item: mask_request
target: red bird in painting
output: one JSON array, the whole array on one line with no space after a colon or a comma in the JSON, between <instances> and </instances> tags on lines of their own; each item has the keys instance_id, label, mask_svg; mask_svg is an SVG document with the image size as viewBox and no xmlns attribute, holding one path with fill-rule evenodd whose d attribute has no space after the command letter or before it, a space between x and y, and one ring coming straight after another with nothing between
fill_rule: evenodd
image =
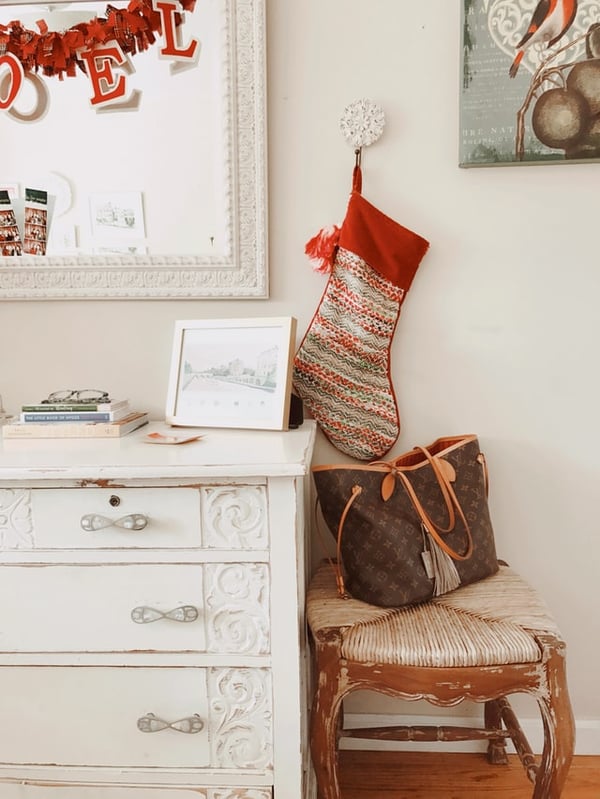
<instances>
[{"instance_id":1,"label":"red bird in painting","mask_svg":"<svg viewBox=\"0 0 600 799\"><path fill-rule=\"evenodd\" d=\"M525 34L516 46L518 51L509 71L510 78L514 78L527 48L538 43L547 43L548 47L555 45L568 30L574 21L577 11L577 0L539 0L533 13L531 21Z\"/></svg>"}]
</instances>

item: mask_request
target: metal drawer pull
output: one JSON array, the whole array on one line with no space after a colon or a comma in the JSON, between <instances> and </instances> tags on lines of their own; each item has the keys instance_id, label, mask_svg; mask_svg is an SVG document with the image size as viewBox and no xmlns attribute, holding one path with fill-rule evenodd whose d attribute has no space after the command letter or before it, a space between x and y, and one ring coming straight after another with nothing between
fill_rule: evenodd
<instances>
[{"instance_id":1,"label":"metal drawer pull","mask_svg":"<svg viewBox=\"0 0 600 799\"><path fill-rule=\"evenodd\" d=\"M199 614L198 609L190 605L184 605L175 608L167 612L163 612L148 606L139 606L134 608L131 612L131 619L138 624L147 624L162 619L172 620L178 622L187 623L197 621Z\"/></svg>"},{"instance_id":2,"label":"metal drawer pull","mask_svg":"<svg viewBox=\"0 0 600 799\"><path fill-rule=\"evenodd\" d=\"M135 513L124 516L114 520L101 515L93 514L87 514L81 517L80 524L82 529L87 532L92 532L107 528L112 526L127 530L139 531L145 528L149 522L148 517L143 514Z\"/></svg>"},{"instance_id":3,"label":"metal drawer pull","mask_svg":"<svg viewBox=\"0 0 600 799\"><path fill-rule=\"evenodd\" d=\"M148 713L137 720L137 726L140 731L146 733L150 733L159 732L166 729L172 729L178 732L189 734L195 734L201 732L204 727L204 723L198 714L169 723L159 718L152 713Z\"/></svg>"}]
</instances>

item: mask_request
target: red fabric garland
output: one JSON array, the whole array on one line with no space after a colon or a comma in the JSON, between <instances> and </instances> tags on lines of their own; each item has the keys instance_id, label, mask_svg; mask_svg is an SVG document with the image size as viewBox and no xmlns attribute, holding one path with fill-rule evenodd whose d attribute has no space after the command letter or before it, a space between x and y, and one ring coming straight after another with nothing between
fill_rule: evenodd
<instances>
[{"instance_id":1,"label":"red fabric garland","mask_svg":"<svg viewBox=\"0 0 600 799\"><path fill-rule=\"evenodd\" d=\"M78 56L78 51L85 49L89 50L108 41L116 41L125 54L133 55L149 48L156 40L156 32L161 33L161 15L152 8L152 0L131 0L126 9L118 9L111 5L106 8L106 18L97 17L90 21L78 24L63 32L49 31L44 19L37 22L39 32L25 29L18 20L12 21L6 25L0 24L0 56L10 53L20 61L25 71L40 72L47 76L57 76L62 80L65 75L69 77L75 76L77 67L84 71L84 63ZM185 11L193 11L196 0L178 0ZM175 14L175 22L178 26L182 21L181 14Z\"/></svg>"}]
</instances>

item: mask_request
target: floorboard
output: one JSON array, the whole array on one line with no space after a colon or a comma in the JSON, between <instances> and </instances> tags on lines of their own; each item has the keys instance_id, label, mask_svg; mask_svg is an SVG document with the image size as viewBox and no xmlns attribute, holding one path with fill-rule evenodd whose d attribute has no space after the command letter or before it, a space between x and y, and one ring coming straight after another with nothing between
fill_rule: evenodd
<instances>
[{"instance_id":1,"label":"floorboard","mask_svg":"<svg viewBox=\"0 0 600 799\"><path fill-rule=\"evenodd\" d=\"M531 785L516 755L510 757L508 766L491 766L482 754L425 753L343 750L340 754L340 779L343 799L480 799L485 796L494 799L531 799ZM562 799L600 799L600 757L579 756L574 759Z\"/></svg>"}]
</instances>

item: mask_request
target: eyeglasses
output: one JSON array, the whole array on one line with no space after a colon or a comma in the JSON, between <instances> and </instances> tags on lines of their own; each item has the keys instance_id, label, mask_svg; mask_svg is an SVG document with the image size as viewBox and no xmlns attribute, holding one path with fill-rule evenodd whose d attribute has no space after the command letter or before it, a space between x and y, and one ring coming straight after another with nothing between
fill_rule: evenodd
<instances>
[{"instance_id":1,"label":"eyeglasses","mask_svg":"<svg viewBox=\"0 0 600 799\"><path fill-rule=\"evenodd\" d=\"M41 404L63 403L68 402L75 402L83 404L88 403L106 403L111 402L108 392L94 389L87 389L85 390L63 390L50 393L47 398L41 401Z\"/></svg>"}]
</instances>

